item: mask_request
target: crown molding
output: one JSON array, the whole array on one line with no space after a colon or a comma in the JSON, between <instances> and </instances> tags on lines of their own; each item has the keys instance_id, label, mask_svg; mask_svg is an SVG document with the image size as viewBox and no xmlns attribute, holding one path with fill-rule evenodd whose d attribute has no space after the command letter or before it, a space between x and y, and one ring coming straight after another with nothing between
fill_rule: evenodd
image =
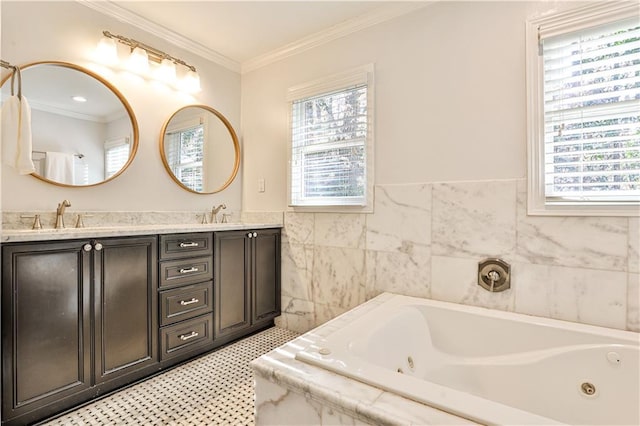
<instances>
[{"instance_id":1,"label":"crown molding","mask_svg":"<svg viewBox=\"0 0 640 426\"><path fill-rule=\"evenodd\" d=\"M438 0L432 1L420 1L392 3L383 8L379 8L361 16L350 19L323 30L300 39L267 53L245 61L241 65L241 73L244 74L265 66L272 63L327 43L337 39L367 28L387 21L422 8L434 3Z\"/></svg>"},{"instance_id":2,"label":"crown molding","mask_svg":"<svg viewBox=\"0 0 640 426\"><path fill-rule=\"evenodd\" d=\"M163 39L172 44L213 62L235 72L240 72L241 68L240 63L229 58L190 39L168 29L109 1L99 0L74 0L83 5L120 21L134 26Z\"/></svg>"},{"instance_id":3,"label":"crown molding","mask_svg":"<svg viewBox=\"0 0 640 426\"><path fill-rule=\"evenodd\" d=\"M75 0L76 2L120 21L134 26L163 39L172 44L213 62L235 72L247 73L272 63L327 43L350 34L387 21L422 8L439 0L414 1L391 3L384 7L376 9L369 13L340 23L321 31L285 45L272 51L240 63L229 58L205 46L155 23L108 0Z\"/></svg>"}]
</instances>

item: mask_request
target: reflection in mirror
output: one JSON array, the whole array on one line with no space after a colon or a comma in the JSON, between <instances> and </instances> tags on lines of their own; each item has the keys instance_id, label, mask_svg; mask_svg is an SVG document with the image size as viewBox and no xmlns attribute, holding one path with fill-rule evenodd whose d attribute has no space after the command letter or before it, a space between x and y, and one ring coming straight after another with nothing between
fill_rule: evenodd
<instances>
[{"instance_id":1,"label":"reflection in mirror","mask_svg":"<svg viewBox=\"0 0 640 426\"><path fill-rule=\"evenodd\" d=\"M33 159L36 170L32 175L45 181L63 186L93 186L115 178L127 168L136 153L138 140L138 129L134 114L124 97L108 82L94 73L76 65L60 62L39 62L22 67L22 94L27 98L31 108ZM2 101L10 95L10 79L4 79L2 86Z\"/></svg>"},{"instance_id":2,"label":"reflection in mirror","mask_svg":"<svg viewBox=\"0 0 640 426\"><path fill-rule=\"evenodd\" d=\"M172 115L163 127L160 145L161 154L165 167L171 176L179 185L188 190L195 193L209 194L221 191L231 184L237 173L239 165L239 146L237 137L231 125L224 116L212 108L202 105L185 106Z\"/></svg>"}]
</instances>

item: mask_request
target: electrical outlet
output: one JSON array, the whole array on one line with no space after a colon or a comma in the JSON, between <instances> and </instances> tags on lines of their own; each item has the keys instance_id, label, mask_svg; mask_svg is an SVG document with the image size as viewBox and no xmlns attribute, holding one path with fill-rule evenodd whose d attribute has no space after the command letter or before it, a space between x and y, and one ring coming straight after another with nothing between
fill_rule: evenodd
<instances>
[{"instance_id":1,"label":"electrical outlet","mask_svg":"<svg viewBox=\"0 0 640 426\"><path fill-rule=\"evenodd\" d=\"M258 181L258 192L262 193L265 192L265 179L263 178L259 178Z\"/></svg>"}]
</instances>

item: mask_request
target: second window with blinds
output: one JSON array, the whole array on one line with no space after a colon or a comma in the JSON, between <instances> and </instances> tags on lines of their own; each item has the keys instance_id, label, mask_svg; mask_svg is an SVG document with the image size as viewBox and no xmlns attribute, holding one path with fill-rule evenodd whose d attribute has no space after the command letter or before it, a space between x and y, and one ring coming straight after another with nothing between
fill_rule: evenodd
<instances>
[{"instance_id":1,"label":"second window with blinds","mask_svg":"<svg viewBox=\"0 0 640 426\"><path fill-rule=\"evenodd\" d=\"M529 141L529 213L553 215L604 215L637 216L640 209L640 25L637 3L598 3L559 14L531 20L528 27Z\"/></svg>"},{"instance_id":2,"label":"second window with blinds","mask_svg":"<svg viewBox=\"0 0 640 426\"><path fill-rule=\"evenodd\" d=\"M290 104L289 187L289 203L291 207L317 211L371 211L373 187L373 136L372 132L373 102L373 65L369 65L291 88L287 93Z\"/></svg>"}]
</instances>

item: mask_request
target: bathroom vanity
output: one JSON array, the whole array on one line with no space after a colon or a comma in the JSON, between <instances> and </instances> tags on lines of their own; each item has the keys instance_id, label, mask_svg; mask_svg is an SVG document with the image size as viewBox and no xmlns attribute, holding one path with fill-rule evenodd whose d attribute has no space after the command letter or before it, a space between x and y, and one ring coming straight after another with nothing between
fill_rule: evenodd
<instances>
[{"instance_id":1,"label":"bathroom vanity","mask_svg":"<svg viewBox=\"0 0 640 426\"><path fill-rule=\"evenodd\" d=\"M273 319L280 314L280 224L215 224L194 226L150 226L40 231L6 231L2 236L2 424L12 425L32 423L141 379L273 324Z\"/></svg>"}]
</instances>

